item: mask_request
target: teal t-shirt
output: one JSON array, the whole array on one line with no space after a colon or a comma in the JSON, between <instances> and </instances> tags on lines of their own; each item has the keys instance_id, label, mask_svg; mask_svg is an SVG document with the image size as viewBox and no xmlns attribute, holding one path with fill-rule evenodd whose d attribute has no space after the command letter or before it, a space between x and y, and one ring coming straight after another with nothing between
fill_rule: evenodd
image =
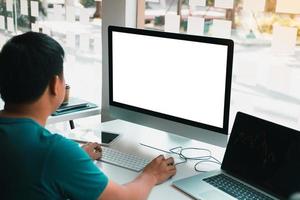
<instances>
[{"instance_id":1,"label":"teal t-shirt","mask_svg":"<svg viewBox=\"0 0 300 200\"><path fill-rule=\"evenodd\" d=\"M0 198L5 199L78 199L82 200L87 199L97 199L104 190L108 183L108 179L98 168L92 161L87 153L78 146L78 144L63 137L57 134L53 134L34 121L30 119L4 118L0 118Z\"/></svg>"}]
</instances>

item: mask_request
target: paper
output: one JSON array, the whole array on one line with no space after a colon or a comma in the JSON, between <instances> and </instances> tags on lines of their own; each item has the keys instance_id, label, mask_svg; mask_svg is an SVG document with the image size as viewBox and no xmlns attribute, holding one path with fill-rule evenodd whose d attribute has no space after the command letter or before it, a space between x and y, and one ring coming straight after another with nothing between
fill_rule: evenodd
<instances>
[{"instance_id":1,"label":"paper","mask_svg":"<svg viewBox=\"0 0 300 200\"><path fill-rule=\"evenodd\" d=\"M12 13L13 9L13 0L6 0L6 9L7 11L11 11Z\"/></svg>"},{"instance_id":2,"label":"paper","mask_svg":"<svg viewBox=\"0 0 300 200\"><path fill-rule=\"evenodd\" d=\"M7 17L7 30L10 32L14 32L14 23L13 18L9 17Z\"/></svg>"},{"instance_id":3,"label":"paper","mask_svg":"<svg viewBox=\"0 0 300 200\"><path fill-rule=\"evenodd\" d=\"M206 6L206 0L189 0L189 5L193 7L198 6L204 6L202 7Z\"/></svg>"},{"instance_id":4,"label":"paper","mask_svg":"<svg viewBox=\"0 0 300 200\"><path fill-rule=\"evenodd\" d=\"M232 9L234 5L234 0L215 0L215 2L214 6L218 8L221 8Z\"/></svg>"},{"instance_id":5,"label":"paper","mask_svg":"<svg viewBox=\"0 0 300 200\"><path fill-rule=\"evenodd\" d=\"M101 144L102 143L101 136L101 131L99 131L91 129L82 129L82 128L80 129L72 130L63 134L65 134L64 136L72 140L84 142L96 142Z\"/></svg>"},{"instance_id":6,"label":"paper","mask_svg":"<svg viewBox=\"0 0 300 200\"><path fill-rule=\"evenodd\" d=\"M26 0L20 0L20 13L23 15L28 15L28 1Z\"/></svg>"},{"instance_id":7,"label":"paper","mask_svg":"<svg viewBox=\"0 0 300 200\"><path fill-rule=\"evenodd\" d=\"M35 32L39 32L39 25L36 23L31 23L31 31Z\"/></svg>"},{"instance_id":8,"label":"paper","mask_svg":"<svg viewBox=\"0 0 300 200\"><path fill-rule=\"evenodd\" d=\"M53 9L53 15L54 13L53 19L56 20L62 20L63 16L63 9L62 5L58 4L54 4Z\"/></svg>"},{"instance_id":9,"label":"paper","mask_svg":"<svg viewBox=\"0 0 300 200\"><path fill-rule=\"evenodd\" d=\"M231 21L223 20L214 19L213 22L212 29L211 33L213 37L226 38L230 38L231 36L231 27L232 23Z\"/></svg>"},{"instance_id":10,"label":"paper","mask_svg":"<svg viewBox=\"0 0 300 200\"><path fill-rule=\"evenodd\" d=\"M89 22L89 11L87 9L83 8L81 8L80 11L80 23L84 24L88 24Z\"/></svg>"},{"instance_id":11,"label":"paper","mask_svg":"<svg viewBox=\"0 0 300 200\"><path fill-rule=\"evenodd\" d=\"M204 33L204 18L196 17L188 17L187 33L193 35L203 35Z\"/></svg>"},{"instance_id":12,"label":"paper","mask_svg":"<svg viewBox=\"0 0 300 200\"><path fill-rule=\"evenodd\" d=\"M70 6L66 6L66 20L70 22L75 22L75 7Z\"/></svg>"},{"instance_id":13,"label":"paper","mask_svg":"<svg viewBox=\"0 0 300 200\"><path fill-rule=\"evenodd\" d=\"M35 17L39 17L39 8L38 1L31 1L31 16Z\"/></svg>"},{"instance_id":14,"label":"paper","mask_svg":"<svg viewBox=\"0 0 300 200\"><path fill-rule=\"evenodd\" d=\"M277 25L274 25L273 28L272 47L272 49L273 53L280 54L295 54L297 35L297 28L291 27L285 27Z\"/></svg>"},{"instance_id":15,"label":"paper","mask_svg":"<svg viewBox=\"0 0 300 200\"><path fill-rule=\"evenodd\" d=\"M0 29L5 30L5 20L4 16L0 15Z\"/></svg>"},{"instance_id":16,"label":"paper","mask_svg":"<svg viewBox=\"0 0 300 200\"><path fill-rule=\"evenodd\" d=\"M300 1L298 0L277 0L276 7L276 12L281 13L300 14Z\"/></svg>"},{"instance_id":17,"label":"paper","mask_svg":"<svg viewBox=\"0 0 300 200\"><path fill-rule=\"evenodd\" d=\"M89 34L83 33L85 34L80 34L80 49L85 51L89 51Z\"/></svg>"},{"instance_id":18,"label":"paper","mask_svg":"<svg viewBox=\"0 0 300 200\"><path fill-rule=\"evenodd\" d=\"M180 16L178 15L172 14L168 14L166 15L165 16L165 29L163 29L167 32L170 32L179 33L180 25Z\"/></svg>"},{"instance_id":19,"label":"paper","mask_svg":"<svg viewBox=\"0 0 300 200\"><path fill-rule=\"evenodd\" d=\"M265 0L244 0L243 7L243 9L248 10L262 12L265 10Z\"/></svg>"},{"instance_id":20,"label":"paper","mask_svg":"<svg viewBox=\"0 0 300 200\"><path fill-rule=\"evenodd\" d=\"M67 47L74 48L76 47L76 37L75 33L71 32L67 32L66 37L66 43Z\"/></svg>"}]
</instances>

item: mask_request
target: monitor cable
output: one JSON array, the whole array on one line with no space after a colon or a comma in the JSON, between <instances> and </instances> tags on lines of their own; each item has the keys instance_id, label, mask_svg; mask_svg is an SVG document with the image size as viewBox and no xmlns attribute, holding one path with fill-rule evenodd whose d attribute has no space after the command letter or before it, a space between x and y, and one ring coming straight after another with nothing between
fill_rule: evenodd
<instances>
[{"instance_id":1,"label":"monitor cable","mask_svg":"<svg viewBox=\"0 0 300 200\"><path fill-rule=\"evenodd\" d=\"M140 144L146 147L154 149L165 153L172 154L179 156L181 158L182 162L179 162L174 165L179 165L185 163L190 160L193 161L197 161L194 166L195 171L200 172L205 172L204 170L200 170L198 166L204 163L214 163L220 165L221 165L221 163L217 158L213 157L211 152L209 149L194 147L182 147L180 146L169 149L169 151L163 150L156 147L155 147L141 143ZM189 151L200 152L198 153L202 156L190 156L186 153ZM201 151L201 155L200 153ZM203 154L204 152L204 156Z\"/></svg>"}]
</instances>

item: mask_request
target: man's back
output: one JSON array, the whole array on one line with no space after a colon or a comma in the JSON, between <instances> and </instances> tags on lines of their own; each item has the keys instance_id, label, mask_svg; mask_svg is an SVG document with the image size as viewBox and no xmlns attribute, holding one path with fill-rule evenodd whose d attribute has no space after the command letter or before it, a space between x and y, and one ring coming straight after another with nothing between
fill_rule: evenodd
<instances>
[{"instance_id":1,"label":"man's back","mask_svg":"<svg viewBox=\"0 0 300 200\"><path fill-rule=\"evenodd\" d=\"M33 199L59 199L63 198L80 199L97 199L106 186L108 181L106 176L95 166L87 154L75 143L66 139L61 136L56 134L52 134L31 119L4 118L0 118L0 157L1 161L0 170L0 187L5 199L16 199L20 198ZM13 184L5 184L7 183L15 183Z\"/></svg>"},{"instance_id":2,"label":"man's back","mask_svg":"<svg viewBox=\"0 0 300 200\"><path fill-rule=\"evenodd\" d=\"M96 199L100 197L104 199L123 200L146 199L154 186L168 179L176 173L176 169L173 158L166 159L162 156L159 156L146 166L143 172L132 181L122 186L111 181L101 172L91 159L99 159L101 155L101 145L96 143L88 143L83 147L84 151L75 143L58 135L53 135L43 128L46 124L48 117L62 104L65 94L65 83L63 67L64 57L64 51L60 44L52 38L45 34L33 32L28 32L13 37L5 43L0 52L0 97L5 103L3 110L0 110L0 192L1 199Z\"/></svg>"}]
</instances>

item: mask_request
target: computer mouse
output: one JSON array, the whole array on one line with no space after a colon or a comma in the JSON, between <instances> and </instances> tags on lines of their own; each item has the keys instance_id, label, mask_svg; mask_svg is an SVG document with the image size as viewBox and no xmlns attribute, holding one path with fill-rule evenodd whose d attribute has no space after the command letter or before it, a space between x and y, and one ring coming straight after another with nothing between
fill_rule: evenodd
<instances>
[{"instance_id":1,"label":"computer mouse","mask_svg":"<svg viewBox=\"0 0 300 200\"><path fill-rule=\"evenodd\" d=\"M169 153L171 154L166 153L165 154L161 154L163 155L165 159L167 159L171 157L173 157L174 161L174 163L175 165L186 162L187 161L179 156L180 155Z\"/></svg>"}]
</instances>

